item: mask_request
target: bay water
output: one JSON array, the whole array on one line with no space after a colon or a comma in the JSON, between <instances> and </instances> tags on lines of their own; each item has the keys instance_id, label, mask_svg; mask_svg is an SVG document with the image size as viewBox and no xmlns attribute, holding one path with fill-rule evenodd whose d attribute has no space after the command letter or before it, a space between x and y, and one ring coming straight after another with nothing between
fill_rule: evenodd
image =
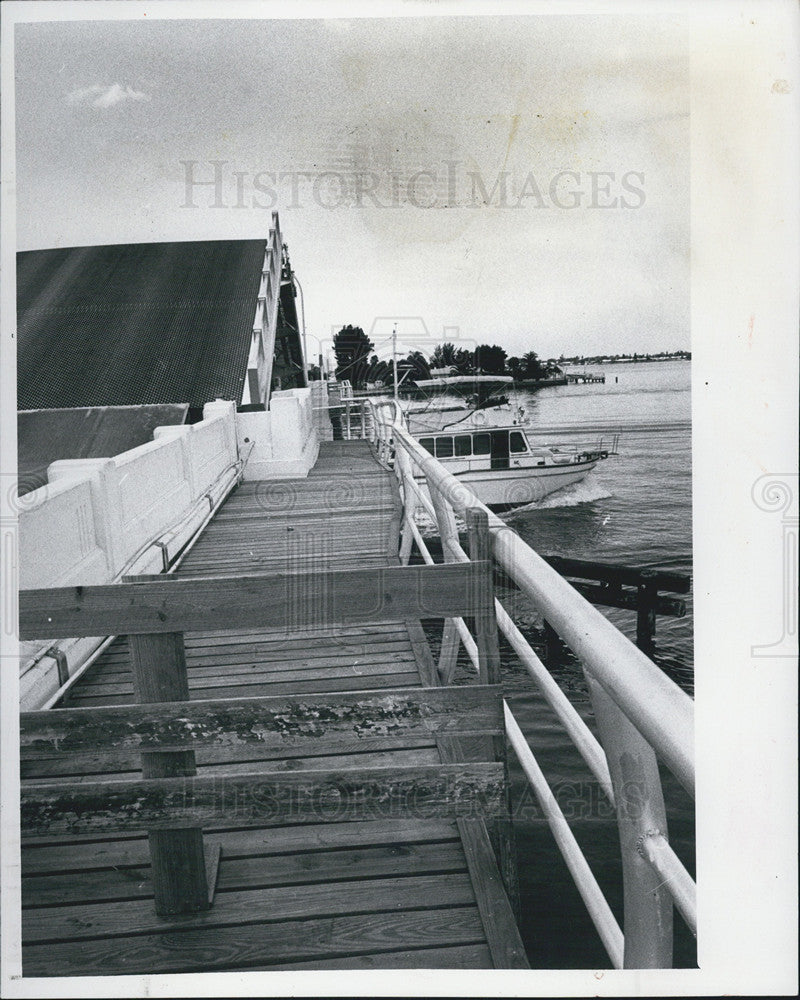
<instances>
[{"instance_id":1,"label":"bay water","mask_svg":"<svg viewBox=\"0 0 800 1000\"><path fill-rule=\"evenodd\" d=\"M584 481L503 517L539 553L692 573L692 536L690 363L682 360L590 366L590 371L605 374L605 383L573 384L520 394L538 440L555 442L559 435L548 428L570 428L563 442L590 443L602 435L608 444L613 429L619 432L618 452L599 464ZM510 758L521 900L521 929L533 968L607 968L608 958L552 837L545 818L512 754ZM504 684L507 698L603 891L622 926L622 876L616 822L611 808L568 737L510 650L504 658ZM691 592L685 596L686 614L683 618L657 617L655 661L691 695L693 688L693 620ZM694 875L694 803L666 769L662 769L670 843ZM557 680L591 728L595 730L590 701L580 664L568 654L551 668ZM521 628L535 643L542 620L518 593L499 595ZM695 940L676 912L674 966L687 968L696 964ZM635 642L635 612L600 607L600 611Z\"/></svg>"},{"instance_id":2,"label":"bay water","mask_svg":"<svg viewBox=\"0 0 800 1000\"><path fill-rule=\"evenodd\" d=\"M599 463L585 480L533 504L501 515L536 552L632 566L667 569L692 575L692 538L690 362L680 360L588 366L591 371L605 375L605 383L572 384L527 392L514 391L511 403L524 406L530 422L528 436L536 443L589 445L602 437L605 448L618 432L618 453ZM509 761L520 888L521 932L533 968L609 968L608 958L552 836L545 817L512 752ZM614 812L584 762L510 647L502 641L504 690L507 699L619 923L623 925L620 849ZM693 621L691 592L680 597L687 604L684 618L657 616L655 660L663 670L691 695L693 688ZM670 843L694 876L694 803L668 771L661 768ZM596 732L588 690L579 661L566 651L549 669L588 725ZM519 591L501 587L497 595L531 644L542 655L542 619ZM696 965L695 939L675 912L674 966L689 967ZM601 607L600 611L635 642L635 612ZM467 663L462 649L460 674Z\"/></svg>"}]
</instances>

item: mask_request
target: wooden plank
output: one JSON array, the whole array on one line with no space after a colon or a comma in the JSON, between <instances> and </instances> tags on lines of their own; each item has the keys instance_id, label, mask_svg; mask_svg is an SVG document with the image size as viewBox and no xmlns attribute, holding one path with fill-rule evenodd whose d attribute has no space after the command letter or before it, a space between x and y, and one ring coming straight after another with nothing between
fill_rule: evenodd
<instances>
[{"instance_id":1,"label":"wooden plank","mask_svg":"<svg viewBox=\"0 0 800 1000\"><path fill-rule=\"evenodd\" d=\"M437 760L435 747L410 748L400 747L376 751L366 751L362 753L329 753L321 756L287 757L276 759L247 760L240 762L220 761L207 764L200 773L207 776L228 774L235 775L244 775L260 770L279 771L283 772L340 770L367 767L407 767L432 764Z\"/></svg>"},{"instance_id":2,"label":"wooden plank","mask_svg":"<svg viewBox=\"0 0 800 1000\"><path fill-rule=\"evenodd\" d=\"M248 544L236 546L218 544L206 554L204 560L193 565L195 579L210 579L222 575L236 575L237 568L241 575L258 575L281 576L299 572L343 571L342 564L352 563L354 568L385 567L388 561L386 555L386 540L382 537L372 539L367 536L365 528L348 538L338 538L336 548L329 539L317 539L307 535L295 540L292 545L285 545L278 539L263 538L258 545ZM342 560L342 551L359 552L359 559ZM189 580L189 575L175 575L174 579Z\"/></svg>"},{"instance_id":3,"label":"wooden plank","mask_svg":"<svg viewBox=\"0 0 800 1000\"><path fill-rule=\"evenodd\" d=\"M299 642L305 639L346 639L364 636L391 636L403 634L405 623L398 620L375 623L360 623L348 625L314 625L288 630L285 625L275 628L197 629L185 633L185 641L189 647L196 641L202 643L208 640L221 639L225 641L252 640Z\"/></svg>"},{"instance_id":4,"label":"wooden plank","mask_svg":"<svg viewBox=\"0 0 800 1000\"><path fill-rule=\"evenodd\" d=\"M324 491L301 499L300 495L290 498L276 496L271 503L268 498L262 503L241 504L234 507L223 507L215 517L213 523L215 530L225 529L232 532L249 530L254 521L263 521L267 516L272 524L282 524L289 520L306 521L322 528L318 518L322 517L333 523L346 525L354 520L353 510L339 505L335 499L327 498ZM358 512L362 519L374 520L374 515L393 513L396 507L394 494L387 488L376 487L366 490L359 490L359 505Z\"/></svg>"},{"instance_id":5,"label":"wooden plank","mask_svg":"<svg viewBox=\"0 0 800 1000\"><path fill-rule=\"evenodd\" d=\"M23 969L25 976L54 975L152 974L190 972L201 968L205 971L226 971L287 962L295 966L299 955L309 966L327 968L339 962L353 962L360 954L364 963L397 967L409 949L424 949L426 961L445 963L452 960L453 967L462 967L465 957L480 951L473 943L482 940L482 929L475 907L459 906L454 908L340 915L272 924L258 923L215 928L212 932L200 929L181 932L179 951L174 937L157 934L104 938L83 942L78 948L71 942L29 946L23 949ZM425 948L432 940L444 946L433 952Z\"/></svg>"},{"instance_id":6,"label":"wooden plank","mask_svg":"<svg viewBox=\"0 0 800 1000\"><path fill-rule=\"evenodd\" d=\"M205 546L210 547L214 546L232 551L255 552L271 551L276 545L287 550L294 549L296 558L302 558L305 550L319 546L318 554L324 554L324 545L340 547L341 540L359 538L375 543L391 536L390 527L366 518L359 520L351 518L345 525L327 524L322 525L318 522L295 520L278 525L253 522L250 532L229 528L210 528L205 538Z\"/></svg>"},{"instance_id":7,"label":"wooden plank","mask_svg":"<svg viewBox=\"0 0 800 1000\"><path fill-rule=\"evenodd\" d=\"M570 581L572 586L580 593L593 603L605 606L637 611L640 606L638 591L623 590L613 585L601 585L585 583L581 581ZM651 605L656 614L673 617L684 617L686 613L686 606L685 601L675 598L660 595L656 595L652 598Z\"/></svg>"},{"instance_id":8,"label":"wooden plank","mask_svg":"<svg viewBox=\"0 0 800 1000\"><path fill-rule=\"evenodd\" d=\"M499 691L482 685L462 688L424 688L332 694L306 698L268 696L243 699L196 700L177 707L174 702L119 707L22 713L20 723L20 758L27 760L105 749L136 751L174 751L199 748L255 745L261 750L278 750L287 745L298 745L325 735L343 735L362 739L390 734L399 735L502 733L503 717Z\"/></svg>"},{"instance_id":9,"label":"wooden plank","mask_svg":"<svg viewBox=\"0 0 800 1000\"><path fill-rule=\"evenodd\" d=\"M202 834L201 829L179 828L193 826L176 822L157 829L147 828L154 885L156 911L160 914L199 912L208 908L210 903ZM166 633L159 635L139 635L129 637L135 698L140 702L183 701L189 697L182 633ZM182 749L178 753L156 755L148 753L142 755L142 772L145 779L173 779L195 774L195 760L193 751ZM181 711L174 703L170 711Z\"/></svg>"},{"instance_id":10,"label":"wooden plank","mask_svg":"<svg viewBox=\"0 0 800 1000\"><path fill-rule=\"evenodd\" d=\"M272 830L246 828L222 831L216 830L206 831L205 838L212 843L224 840L226 863L232 859L259 854L273 856L289 853L325 852L358 844L362 848L389 844L404 851L406 845L451 841L459 836L454 820L410 820L388 820L383 823L329 823L283 828L279 839ZM105 868L139 867L150 863L146 838L140 835L104 839L48 840L37 843L29 842L22 847L21 858L23 875L91 870L99 871Z\"/></svg>"},{"instance_id":11,"label":"wooden plank","mask_svg":"<svg viewBox=\"0 0 800 1000\"><path fill-rule=\"evenodd\" d=\"M269 676L262 677L258 684L237 684L223 690L231 697L248 697L264 692L266 683L271 694L299 694L346 690L362 690L367 682L372 689L411 686L419 679L416 671L387 675L354 673L349 676L334 676L329 679L318 677L307 680L284 680L284 675L278 675L280 679L273 682ZM121 694L111 697L104 693L93 694L91 688L81 686L70 698L70 703L77 706L107 704L130 704L133 700L132 694ZM193 697L200 698L219 697L220 688L198 687L190 692Z\"/></svg>"},{"instance_id":12,"label":"wooden plank","mask_svg":"<svg viewBox=\"0 0 800 1000\"><path fill-rule=\"evenodd\" d=\"M284 628L271 629L265 628L257 629L215 630L192 631L184 633L184 643L187 653L198 646L202 648L250 643L273 645L279 648L304 648L304 644L325 643L351 643L379 641L398 641L407 635L406 622L388 622L376 624L366 624L332 627L311 627L289 631ZM126 636L120 636L107 650L103 657L128 657L128 645Z\"/></svg>"},{"instance_id":13,"label":"wooden plank","mask_svg":"<svg viewBox=\"0 0 800 1000\"><path fill-rule=\"evenodd\" d=\"M229 661L223 657L218 658L215 668L207 665L196 668L188 667L189 689L191 693L199 687L212 688L226 688L235 684L280 681L359 675L365 677L375 674L389 674L408 671L415 662L411 650L371 656L321 656L308 661L298 659L254 661L247 659L242 663ZM105 689L108 694L125 693L131 690L132 684L129 672L106 673L101 667L85 682L94 688Z\"/></svg>"},{"instance_id":14,"label":"wooden plank","mask_svg":"<svg viewBox=\"0 0 800 1000\"><path fill-rule=\"evenodd\" d=\"M81 635L135 634L189 631L196 627L283 626L291 622L345 624L354 622L430 617L448 617L474 613L473 596L478 576L492 572L489 563L402 567L398 566L275 576L236 576L188 580L169 576L153 582L20 591L20 639L39 639Z\"/></svg>"},{"instance_id":15,"label":"wooden plank","mask_svg":"<svg viewBox=\"0 0 800 1000\"><path fill-rule=\"evenodd\" d=\"M195 646L187 653L187 665L191 670L205 666L216 666L257 661L264 664L294 662L310 664L319 659L347 658L351 660L374 656L385 657L391 654L412 654L410 644L406 638L373 636L371 642L358 642L330 641L326 643L321 639L309 640L304 647L299 644L281 649L277 644L244 643L206 647Z\"/></svg>"},{"instance_id":16,"label":"wooden plank","mask_svg":"<svg viewBox=\"0 0 800 1000\"><path fill-rule=\"evenodd\" d=\"M543 558L563 575L581 577L587 580L596 580L638 586L643 569L610 563L590 561L544 554ZM688 593L691 586L691 578L689 574L658 569L647 568L653 575L652 580L657 589L678 593Z\"/></svg>"},{"instance_id":17,"label":"wooden plank","mask_svg":"<svg viewBox=\"0 0 800 1000\"><path fill-rule=\"evenodd\" d=\"M457 622L451 618L447 618L444 623L437 670L442 685L450 685L456 669L461 642Z\"/></svg>"},{"instance_id":18,"label":"wooden plank","mask_svg":"<svg viewBox=\"0 0 800 1000\"><path fill-rule=\"evenodd\" d=\"M244 651L240 653L235 649L190 655L187 664L190 679L210 675L209 671L233 673L239 670L257 669L266 672L279 672L283 670L312 670L317 667L344 666L368 663L396 663L413 661L413 653L407 642L392 643L377 643L372 646L365 644L350 651L332 645L327 651L318 647L311 650L307 656L298 651L288 651L283 654L273 650L266 654Z\"/></svg>"},{"instance_id":19,"label":"wooden plank","mask_svg":"<svg viewBox=\"0 0 800 1000\"><path fill-rule=\"evenodd\" d=\"M416 844L400 848L395 845L368 847L353 846L342 850L302 854L229 859L227 849L221 866L217 887L218 892L280 885L289 886L355 878L361 879L460 872L466 871L464 853L459 843ZM24 878L22 884L22 907L35 907L131 899L152 898L153 889L149 864L136 868L83 872ZM219 842L209 842L209 846L219 847Z\"/></svg>"},{"instance_id":20,"label":"wooden plank","mask_svg":"<svg viewBox=\"0 0 800 1000\"><path fill-rule=\"evenodd\" d=\"M197 767L202 773L207 768L218 768L224 764L234 765L240 762L273 761L271 769L297 769L309 767L339 767L332 758L358 757L352 763L367 763L366 754L377 763L376 753L387 752L406 754L408 750L429 749L435 745L431 737L424 736L414 737L398 737L351 739L340 737L322 738L310 744L269 752L247 745L236 747L198 749L195 753ZM71 776L73 780L93 780L95 776L115 777L138 776L141 772L139 755L135 753L104 752L81 754L28 761L21 765L22 780L46 782L57 776Z\"/></svg>"},{"instance_id":21,"label":"wooden plank","mask_svg":"<svg viewBox=\"0 0 800 1000\"><path fill-rule=\"evenodd\" d=\"M151 900L143 900L27 909L22 912L23 939L27 944L91 939L103 935L165 933L174 930L184 932L194 928L212 928L252 923L255 917L266 914L271 925L287 920L361 913L378 913L386 911L389 899L393 910L439 908L453 906L474 905L475 899L469 877L460 873L430 876L324 883L293 887L291 893L280 887L218 893L214 907L207 912L160 918L154 911Z\"/></svg>"},{"instance_id":22,"label":"wooden plank","mask_svg":"<svg viewBox=\"0 0 800 1000\"><path fill-rule=\"evenodd\" d=\"M477 902L494 965L498 968L527 968L527 960L512 906L507 895L485 823L481 819L469 822L459 821L458 826L472 883L475 889ZM445 737L437 741L442 760L448 762L465 759L461 741L456 737ZM506 782L504 781L504 806Z\"/></svg>"},{"instance_id":23,"label":"wooden plank","mask_svg":"<svg viewBox=\"0 0 800 1000\"><path fill-rule=\"evenodd\" d=\"M493 763L468 763L449 765L423 765L407 768L384 767L334 771L310 770L303 772L260 772L244 775L204 776L127 781L95 781L69 787L62 783L21 788L21 827L24 835L66 834L125 829L169 830L178 827L200 827L235 818L236 826L274 826L286 823L318 822L322 818L345 821L392 818L497 815L504 808L503 766Z\"/></svg>"},{"instance_id":24,"label":"wooden plank","mask_svg":"<svg viewBox=\"0 0 800 1000\"><path fill-rule=\"evenodd\" d=\"M327 690L332 688L314 688L314 683L330 682L338 678L360 681L359 689L383 686L404 686L399 678L412 670L415 665L412 658L391 657L384 662L375 663L351 661L338 665L331 665L323 661L310 668L273 670L254 668L226 673L223 663L215 675L197 677L190 675L190 696L194 699L228 697L250 697L256 695L259 685L282 684L287 690L292 691L291 682L304 682L306 691ZM85 694L98 698L108 697L106 704L112 704L116 695L126 695L132 693L132 684L122 676L117 680L100 676L95 680L90 678L71 698L78 699ZM239 688L242 693L234 694ZM354 690L352 685L346 689Z\"/></svg>"},{"instance_id":25,"label":"wooden plank","mask_svg":"<svg viewBox=\"0 0 800 1000\"><path fill-rule=\"evenodd\" d=\"M411 620L405 623L419 672L422 685L430 687L435 686L438 682L434 660L426 635L419 620Z\"/></svg>"},{"instance_id":26,"label":"wooden plank","mask_svg":"<svg viewBox=\"0 0 800 1000\"><path fill-rule=\"evenodd\" d=\"M363 739L334 736L321 738L310 743L268 751L249 744L234 747L200 748L195 751L197 769L203 772L205 768L250 761L261 762L274 761L274 768L326 767L324 761L332 756L364 758L365 754L384 752L402 752L419 749L428 749L435 745L431 736L390 736L383 737L367 737ZM21 779L31 781L46 781L56 776L71 776L76 780L92 780L94 776L116 777L137 776L141 771L139 755L135 752L125 753L105 751L24 761L21 766Z\"/></svg>"},{"instance_id":27,"label":"wooden plank","mask_svg":"<svg viewBox=\"0 0 800 1000\"><path fill-rule=\"evenodd\" d=\"M255 660L266 663L300 659L305 662L333 656L351 657L362 657L366 655L411 652L411 646L406 636L373 636L371 641L338 640L332 639L327 642L322 638L314 638L302 643L282 644L275 640L205 644L197 643L186 647L187 667L191 670L206 666L218 666L222 664L249 662ZM130 672L130 661L128 655L120 650L102 658L102 665L106 673Z\"/></svg>"},{"instance_id":28,"label":"wooden plank","mask_svg":"<svg viewBox=\"0 0 800 1000\"><path fill-rule=\"evenodd\" d=\"M232 762L227 755L218 754L219 759L206 763L199 772L206 777L223 774L246 775L259 771L279 772L317 770L338 770L357 767L410 766L434 763L437 759L435 747L409 747L396 746L390 749L371 751L360 753L347 752L338 754L328 748L328 752L313 756L259 756L257 750L252 750L240 760ZM71 785L87 785L102 778L112 780L135 780L141 777L141 771L118 769L116 761L110 760L106 769L90 774L69 775L67 783ZM54 768L47 767L53 761L38 761L42 771L41 776L25 779L28 787L51 784L55 777L67 777Z\"/></svg>"},{"instance_id":29,"label":"wooden plank","mask_svg":"<svg viewBox=\"0 0 800 1000\"><path fill-rule=\"evenodd\" d=\"M288 963L265 967L264 971L360 969L488 969L493 967L489 949L483 944L473 944L468 946L417 949L398 952L386 952L378 954L312 962Z\"/></svg>"},{"instance_id":30,"label":"wooden plank","mask_svg":"<svg viewBox=\"0 0 800 1000\"><path fill-rule=\"evenodd\" d=\"M469 822L458 820L468 867L495 969L524 969L529 968L526 952L520 936L513 910L505 890L485 824L480 821Z\"/></svg>"}]
</instances>

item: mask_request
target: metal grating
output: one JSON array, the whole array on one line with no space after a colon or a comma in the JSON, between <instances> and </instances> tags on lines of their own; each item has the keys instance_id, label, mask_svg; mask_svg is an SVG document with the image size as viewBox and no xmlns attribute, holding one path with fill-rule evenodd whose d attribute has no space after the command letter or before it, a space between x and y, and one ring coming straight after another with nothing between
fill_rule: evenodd
<instances>
[{"instance_id":1,"label":"metal grating","mask_svg":"<svg viewBox=\"0 0 800 1000\"><path fill-rule=\"evenodd\" d=\"M216 241L119 245L20 252L17 256L18 328L18 409L30 409L184 402L196 408L215 398L241 401L266 240Z\"/></svg>"}]
</instances>

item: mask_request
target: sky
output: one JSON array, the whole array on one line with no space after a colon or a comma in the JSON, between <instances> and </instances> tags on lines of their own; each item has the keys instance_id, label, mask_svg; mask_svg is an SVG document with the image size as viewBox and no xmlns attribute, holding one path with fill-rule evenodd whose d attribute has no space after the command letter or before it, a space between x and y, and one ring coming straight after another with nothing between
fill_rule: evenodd
<instances>
[{"instance_id":1,"label":"sky","mask_svg":"<svg viewBox=\"0 0 800 1000\"><path fill-rule=\"evenodd\" d=\"M310 355L327 351L333 332L348 322L363 327L385 357L395 322L401 347L430 353L437 342L499 343L512 355L534 350L541 356L689 349L689 74L687 30L681 16L617 15L430 17L308 20L214 20L84 21L16 25L17 232L19 249L148 241L265 237L275 208L301 288Z\"/></svg>"}]
</instances>

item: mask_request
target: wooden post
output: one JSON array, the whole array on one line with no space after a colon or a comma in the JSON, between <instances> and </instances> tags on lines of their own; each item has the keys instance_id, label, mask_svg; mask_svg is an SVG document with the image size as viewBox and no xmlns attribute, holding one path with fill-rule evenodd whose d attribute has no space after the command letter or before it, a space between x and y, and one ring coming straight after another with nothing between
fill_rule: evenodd
<instances>
[{"instance_id":1,"label":"wooden post","mask_svg":"<svg viewBox=\"0 0 800 1000\"><path fill-rule=\"evenodd\" d=\"M519 919L520 911L519 888L513 825L511 818L511 803L505 732L492 739L494 759L503 764L507 817L496 821L491 826L491 837L499 867L514 914ZM475 637L478 648L480 671L480 683L502 685L501 667L492 570L487 577L477 580L476 607L481 609L475 616ZM484 509L469 508L466 512L466 520L469 542L469 553L471 561L492 561L492 554L487 515Z\"/></svg>"},{"instance_id":2,"label":"wooden post","mask_svg":"<svg viewBox=\"0 0 800 1000\"><path fill-rule=\"evenodd\" d=\"M458 532L454 514L447 502L440 496L435 487L429 485L431 501L435 511L441 541L444 562L449 563L457 561L453 546L458 544ZM460 640L455 619L445 619L442 642L437 670L443 683L449 684L455 670L460 644Z\"/></svg>"},{"instance_id":3,"label":"wooden post","mask_svg":"<svg viewBox=\"0 0 800 1000\"><path fill-rule=\"evenodd\" d=\"M480 672L480 680L482 684L501 684L499 645L494 600L493 578L489 575L488 579L477 579L476 584L481 592L475 594L475 605L484 609L475 616L475 637L479 652ZM474 561L492 561L488 528L488 518L484 510L469 508L466 513L466 521L468 530L470 559Z\"/></svg>"},{"instance_id":4,"label":"wooden post","mask_svg":"<svg viewBox=\"0 0 800 1000\"><path fill-rule=\"evenodd\" d=\"M647 655L652 658L655 651L655 634L657 589L652 579L657 575L653 569L642 569L639 575L639 581L637 589L637 646Z\"/></svg>"},{"instance_id":5,"label":"wooden post","mask_svg":"<svg viewBox=\"0 0 800 1000\"><path fill-rule=\"evenodd\" d=\"M552 666L558 662L561 658L562 650L562 643L558 634L546 619L543 621L545 640L545 659L548 666Z\"/></svg>"},{"instance_id":6,"label":"wooden post","mask_svg":"<svg viewBox=\"0 0 800 1000\"><path fill-rule=\"evenodd\" d=\"M148 832L156 911L160 915L191 913L209 909L210 896L205 864L202 829L177 829ZM182 633L129 635L135 698L140 703L187 701L189 696L183 637ZM166 753L142 753L143 778L190 776L196 773L194 751L177 751Z\"/></svg>"}]
</instances>

